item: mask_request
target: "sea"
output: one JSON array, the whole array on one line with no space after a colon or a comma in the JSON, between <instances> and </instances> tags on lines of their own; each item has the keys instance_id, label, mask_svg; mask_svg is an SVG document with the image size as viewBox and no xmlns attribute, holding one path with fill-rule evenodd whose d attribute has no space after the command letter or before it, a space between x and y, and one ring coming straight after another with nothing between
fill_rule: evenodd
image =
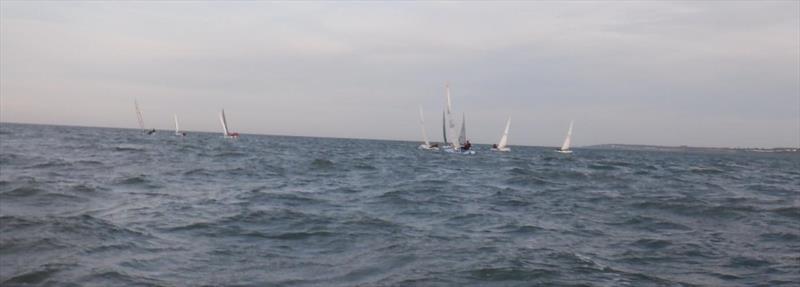
<instances>
[{"instance_id":1,"label":"sea","mask_svg":"<svg viewBox=\"0 0 800 287\"><path fill-rule=\"evenodd\" d=\"M0 286L800 286L800 155L763 153L630 151L577 148L570 155L555 153L551 147L512 146L511 153L490 152L487 145L475 145L475 156L417 150L417 142L254 135L245 134L237 140L223 138L220 133L190 133L184 138L162 130L149 137L138 130L1 123L0 128Z\"/></svg>"}]
</instances>

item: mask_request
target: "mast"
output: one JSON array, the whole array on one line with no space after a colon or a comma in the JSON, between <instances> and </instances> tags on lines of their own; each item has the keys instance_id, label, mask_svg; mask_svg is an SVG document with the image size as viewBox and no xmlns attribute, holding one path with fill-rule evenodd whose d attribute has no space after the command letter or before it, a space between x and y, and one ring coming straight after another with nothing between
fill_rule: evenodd
<instances>
[{"instance_id":1,"label":"mast","mask_svg":"<svg viewBox=\"0 0 800 287\"><path fill-rule=\"evenodd\" d=\"M464 143L466 142L467 138L466 133L466 129L465 125L466 121L465 118L465 114L462 114L462 124L461 129L459 135L459 142Z\"/></svg>"},{"instance_id":2,"label":"mast","mask_svg":"<svg viewBox=\"0 0 800 287\"><path fill-rule=\"evenodd\" d=\"M443 141L444 141L443 146L447 146L448 144L446 127L445 112L443 109L442 119L442 123Z\"/></svg>"}]
</instances>

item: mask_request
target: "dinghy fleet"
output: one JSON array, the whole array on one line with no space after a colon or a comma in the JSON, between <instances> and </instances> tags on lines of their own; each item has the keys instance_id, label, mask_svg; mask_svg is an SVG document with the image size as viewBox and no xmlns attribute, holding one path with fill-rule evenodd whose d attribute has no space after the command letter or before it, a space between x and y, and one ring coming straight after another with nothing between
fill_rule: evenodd
<instances>
[{"instance_id":1,"label":"dinghy fleet","mask_svg":"<svg viewBox=\"0 0 800 287\"><path fill-rule=\"evenodd\" d=\"M426 133L423 108L419 105L419 121L422 133L423 143L418 146L418 149L428 151L440 151L448 153L471 155L476 153L467 137L466 130L466 114L462 113L460 129L456 135L456 126L455 117L453 114L451 93L449 84L445 84L445 105L442 115L442 129L443 141L441 145L436 143L431 143ZM497 152L510 152L511 150L508 144L508 139L511 122L511 118L509 117L499 141L497 144L493 144L490 150ZM238 132L231 132L229 129L224 109L220 109L219 118L222 127L223 137L229 139L238 139L240 136ZM137 100L133 100L139 126L143 133L149 135L153 135L156 131L154 128L148 129L145 124L143 116ZM571 120L566 137L561 147L555 151L560 153L567 154L573 153L570 147L574 121ZM175 129L175 136L185 137L187 132L181 132L177 114L174 115Z\"/></svg>"},{"instance_id":2,"label":"dinghy fleet","mask_svg":"<svg viewBox=\"0 0 800 287\"><path fill-rule=\"evenodd\" d=\"M145 125L142 113L137 100L134 100L134 105L138 121L139 127L145 135L151 135L155 134L156 130L154 128L148 129ZM220 112L219 116L222 127L223 133L223 137L225 138L236 139L240 137L238 132L229 132L227 121L225 115L224 108ZM177 114L174 114L175 132L175 136L185 137L187 133L180 130L180 128Z\"/></svg>"},{"instance_id":3,"label":"dinghy fleet","mask_svg":"<svg viewBox=\"0 0 800 287\"><path fill-rule=\"evenodd\" d=\"M477 153L473 148L466 135L466 118L465 113L462 113L461 127L457 137L455 135L455 129L456 125L452 113L452 101L449 84L446 84L445 103L442 120L442 126L443 142L441 146L435 143L430 143L425 128L423 110L421 106L419 108L420 118L420 122L423 138L423 142L417 149L431 151L442 151L450 153L471 154ZM511 121L510 116L507 121L503 132L498 143L492 145L489 151L502 152L510 152L511 150L508 144L508 138ZM561 147L554 151L565 154L573 153L570 148L573 126L574 122L571 121L568 130L567 135Z\"/></svg>"}]
</instances>

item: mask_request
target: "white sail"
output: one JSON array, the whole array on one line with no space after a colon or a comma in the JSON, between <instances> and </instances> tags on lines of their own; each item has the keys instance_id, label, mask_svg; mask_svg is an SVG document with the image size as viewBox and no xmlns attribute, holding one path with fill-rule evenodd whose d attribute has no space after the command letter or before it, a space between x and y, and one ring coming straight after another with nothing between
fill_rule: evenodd
<instances>
[{"instance_id":1,"label":"white sail","mask_svg":"<svg viewBox=\"0 0 800 287\"><path fill-rule=\"evenodd\" d=\"M465 114L462 114L462 124L461 129L459 133L459 137L458 138L460 143L466 143L467 139L466 132L466 128L465 124L466 122L465 118Z\"/></svg>"},{"instance_id":2,"label":"white sail","mask_svg":"<svg viewBox=\"0 0 800 287\"><path fill-rule=\"evenodd\" d=\"M424 142L425 147L430 147L430 143L427 136L424 124L424 116L422 107L420 105L419 109L420 115L420 123L422 131Z\"/></svg>"},{"instance_id":3,"label":"white sail","mask_svg":"<svg viewBox=\"0 0 800 287\"><path fill-rule=\"evenodd\" d=\"M135 110L137 114L138 122L140 129L145 130L146 130L141 111L138 105L138 102L135 98L134 102L135 106Z\"/></svg>"},{"instance_id":4,"label":"white sail","mask_svg":"<svg viewBox=\"0 0 800 287\"><path fill-rule=\"evenodd\" d=\"M573 127L573 125L574 121L571 121L570 124L567 135L562 146L560 150L565 151L569 150L571 142L571 138Z\"/></svg>"},{"instance_id":5,"label":"white sail","mask_svg":"<svg viewBox=\"0 0 800 287\"><path fill-rule=\"evenodd\" d=\"M179 127L178 118L176 114L174 114L175 128L175 133L176 135L180 135L181 134L180 131Z\"/></svg>"},{"instance_id":6,"label":"white sail","mask_svg":"<svg viewBox=\"0 0 800 287\"><path fill-rule=\"evenodd\" d=\"M229 133L225 116L224 109L220 112L220 120L222 125L224 136L229 136Z\"/></svg>"},{"instance_id":7,"label":"white sail","mask_svg":"<svg viewBox=\"0 0 800 287\"><path fill-rule=\"evenodd\" d=\"M445 115L445 111L443 111L442 118L442 123L443 141L443 146L447 146L448 145L447 132L446 120Z\"/></svg>"},{"instance_id":8,"label":"white sail","mask_svg":"<svg viewBox=\"0 0 800 287\"><path fill-rule=\"evenodd\" d=\"M460 143L458 137L456 137L455 129L456 127L452 114L452 104L451 100L449 84L446 84L446 102L447 106L445 111L445 115L447 120L448 125L447 127L448 133L451 137L450 142L454 150L460 148Z\"/></svg>"},{"instance_id":9,"label":"white sail","mask_svg":"<svg viewBox=\"0 0 800 287\"><path fill-rule=\"evenodd\" d=\"M499 150L504 149L507 147L509 128L510 128L510 121L511 123L510 117L509 117L503 134L497 146L498 151Z\"/></svg>"}]
</instances>

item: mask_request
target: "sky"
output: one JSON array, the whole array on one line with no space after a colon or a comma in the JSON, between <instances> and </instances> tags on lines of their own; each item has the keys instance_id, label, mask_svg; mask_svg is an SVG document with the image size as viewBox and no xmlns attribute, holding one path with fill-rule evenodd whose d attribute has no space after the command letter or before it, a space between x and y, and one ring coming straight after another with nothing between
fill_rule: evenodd
<instances>
[{"instance_id":1,"label":"sky","mask_svg":"<svg viewBox=\"0 0 800 287\"><path fill-rule=\"evenodd\" d=\"M0 122L9 122L138 128L133 101L138 100L147 127L173 129L172 114L177 114L184 130L221 132L217 113L224 108L231 129L242 133L403 140L421 140L418 106L425 110L425 126L432 141L440 141L446 82L450 84L455 114L466 115L468 138L477 143L497 143L509 116L512 120L509 139L511 145L560 146L570 121L575 120L573 146L612 143L737 147L795 147L800 145L800 1L714 1L418 2L291 2L111 1L72 2L0 1Z\"/></svg>"}]
</instances>

